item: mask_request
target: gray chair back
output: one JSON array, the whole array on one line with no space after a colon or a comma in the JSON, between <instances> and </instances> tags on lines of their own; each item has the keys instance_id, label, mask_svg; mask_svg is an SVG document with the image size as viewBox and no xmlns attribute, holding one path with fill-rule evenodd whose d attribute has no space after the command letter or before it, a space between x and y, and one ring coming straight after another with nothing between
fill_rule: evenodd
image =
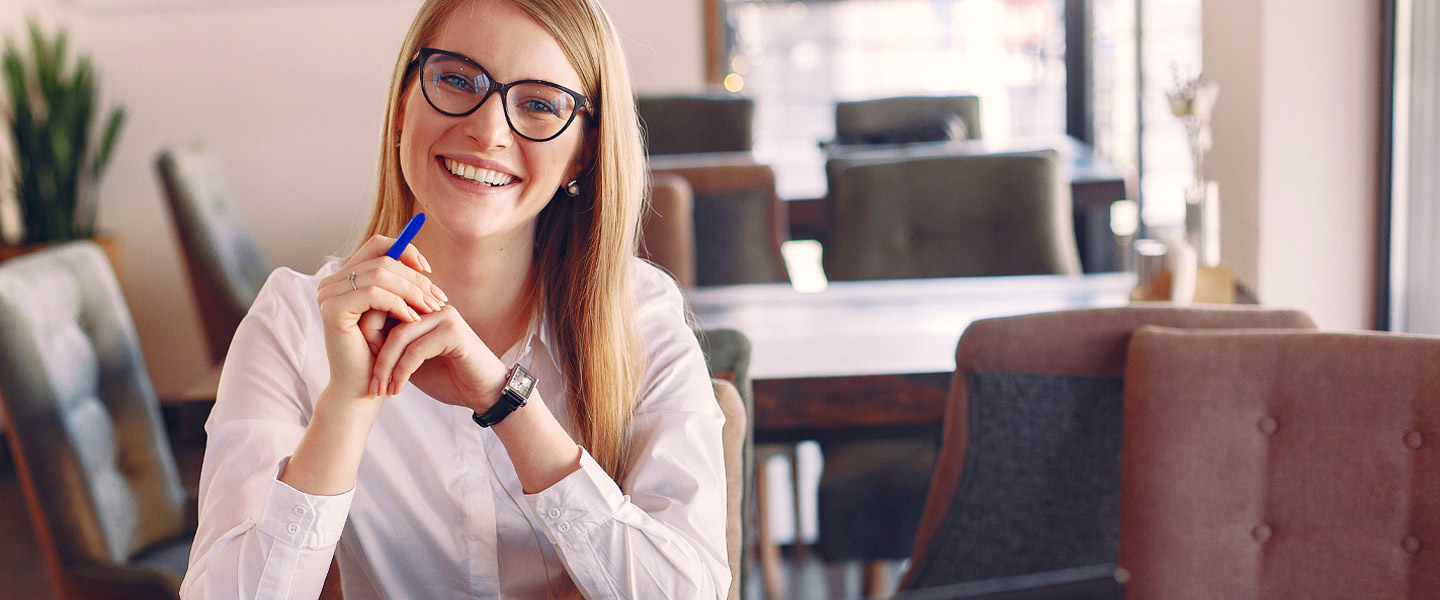
<instances>
[{"instance_id":1,"label":"gray chair back","mask_svg":"<svg viewBox=\"0 0 1440 600\"><path fill-rule=\"evenodd\" d=\"M916 96L887 98L837 103L835 112L836 142L841 144L922 142L963 139L982 139L982 131L979 97L968 96ZM955 135L954 124L958 121L962 125L960 135Z\"/></svg>"},{"instance_id":2,"label":"gray chair back","mask_svg":"<svg viewBox=\"0 0 1440 600\"><path fill-rule=\"evenodd\" d=\"M726 93L711 94L642 96L637 99L637 110L645 134L648 154L655 155L748 151L753 148L753 133L754 101L748 98Z\"/></svg>"},{"instance_id":3,"label":"gray chair back","mask_svg":"<svg viewBox=\"0 0 1440 600\"><path fill-rule=\"evenodd\" d=\"M51 571L64 595L101 598L119 588L140 597L177 597L194 528L186 497L162 423L157 398L148 374L131 317L111 267L102 251L91 242L73 242L0 264L0 392L12 450Z\"/></svg>"},{"instance_id":4,"label":"gray chair back","mask_svg":"<svg viewBox=\"0 0 1440 600\"><path fill-rule=\"evenodd\" d=\"M181 244L193 294L199 307L213 363L222 363L234 333L273 268L261 252L247 227L232 208L232 194L223 175L218 158L202 146L166 149L158 155L156 167L167 197L171 215Z\"/></svg>"},{"instance_id":5,"label":"gray chair back","mask_svg":"<svg viewBox=\"0 0 1440 600\"><path fill-rule=\"evenodd\" d=\"M740 472L743 483L740 498L745 518L741 519L741 540L748 540L754 519L750 518L754 486L753 416L754 412L752 383L748 373L751 349L748 339L739 331L726 329L698 330L696 335L712 377L731 382L737 390L745 418L745 426L741 451L742 468ZM748 575L748 560L742 560L740 569L732 572L737 582ZM732 592L738 592L739 587L732 585ZM749 549L750 544L743 544L743 548Z\"/></svg>"},{"instance_id":6,"label":"gray chair back","mask_svg":"<svg viewBox=\"0 0 1440 600\"><path fill-rule=\"evenodd\" d=\"M1301 312L1250 307L1183 308L1159 305L1065 311L976 321L965 330L958 345L940 456L902 589L922 588L1116 562L1119 541L1120 461L1126 347L1133 332L1146 325L1196 329L1314 329L1314 322Z\"/></svg>"},{"instance_id":7,"label":"gray chair back","mask_svg":"<svg viewBox=\"0 0 1440 600\"><path fill-rule=\"evenodd\" d=\"M826 275L833 280L848 280L1043 274L1079 274L1080 268L1072 224L1070 192L1054 151L1013 154L962 154L920 157L894 156L888 158L838 159L829 162L830 192L826 205L829 239L823 258Z\"/></svg>"}]
</instances>

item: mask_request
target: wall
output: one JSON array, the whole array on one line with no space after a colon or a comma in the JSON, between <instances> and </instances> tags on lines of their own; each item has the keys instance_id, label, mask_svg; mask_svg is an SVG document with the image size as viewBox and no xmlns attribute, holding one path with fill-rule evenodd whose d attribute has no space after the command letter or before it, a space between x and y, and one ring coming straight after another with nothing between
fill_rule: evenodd
<instances>
[{"instance_id":1,"label":"wall","mask_svg":"<svg viewBox=\"0 0 1440 600\"><path fill-rule=\"evenodd\" d=\"M1372 326L1375 274L1378 117L1379 10L1370 3L1336 0L1206 0L1204 10L1206 75L1219 83L1222 92L1216 111L1212 172L1221 185L1223 257L1243 280L1253 284L1264 303L1303 308L1326 328L1366 328Z\"/></svg>"},{"instance_id":2,"label":"wall","mask_svg":"<svg viewBox=\"0 0 1440 600\"><path fill-rule=\"evenodd\" d=\"M71 28L72 45L92 54L101 72L104 97L124 105L130 117L101 190L100 227L122 239L126 259L122 284L136 322L152 377L161 394L178 392L208 367L203 335L153 161L162 147L203 141L223 159L236 208L272 262L310 272L330 254L344 252L363 223L373 192L379 135L388 77L418 0L301 1L293 2L193 0L168 7L128 0L61 2L53 0L7 0L0 10L0 35L21 34L25 15L37 15L49 28L61 23ZM699 88L703 82L700 3L607 0L604 4L621 31L640 91L673 91Z\"/></svg>"}]
</instances>

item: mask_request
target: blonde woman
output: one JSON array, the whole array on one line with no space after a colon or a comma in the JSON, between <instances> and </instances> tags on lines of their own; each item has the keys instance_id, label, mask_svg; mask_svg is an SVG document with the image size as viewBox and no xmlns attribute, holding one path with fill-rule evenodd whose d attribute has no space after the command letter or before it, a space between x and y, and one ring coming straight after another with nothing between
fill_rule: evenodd
<instances>
[{"instance_id":1,"label":"blonde woman","mask_svg":"<svg viewBox=\"0 0 1440 600\"><path fill-rule=\"evenodd\" d=\"M720 434L722 423L699 348L683 317L682 300L673 281L633 256L643 187L643 155L628 76L615 31L595 0L430 0L423 5L406 39L392 79L376 201L366 241L346 261L333 261L311 276L282 269L273 274L234 338L211 419L201 486L200 523L181 595L190 598L316 598L336 556L347 598L468 598L491 597L722 598L731 578L725 555L725 496ZM428 220L398 261L384 256L405 222L422 211Z\"/></svg>"}]
</instances>

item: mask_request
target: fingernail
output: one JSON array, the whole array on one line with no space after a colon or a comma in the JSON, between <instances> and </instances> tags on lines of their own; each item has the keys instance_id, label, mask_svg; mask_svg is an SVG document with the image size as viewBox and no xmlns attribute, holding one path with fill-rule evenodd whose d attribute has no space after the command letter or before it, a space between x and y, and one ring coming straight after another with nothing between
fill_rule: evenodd
<instances>
[{"instance_id":1,"label":"fingernail","mask_svg":"<svg viewBox=\"0 0 1440 600\"><path fill-rule=\"evenodd\" d=\"M367 396L372 397L379 395L379 385L378 378L372 375L370 379L369 385L367 389Z\"/></svg>"},{"instance_id":2,"label":"fingernail","mask_svg":"<svg viewBox=\"0 0 1440 600\"><path fill-rule=\"evenodd\" d=\"M448 296L437 286L431 285L432 289L435 295L443 302L448 303L449 301Z\"/></svg>"},{"instance_id":3,"label":"fingernail","mask_svg":"<svg viewBox=\"0 0 1440 600\"><path fill-rule=\"evenodd\" d=\"M407 310L409 313L412 321L420 321L420 316L413 308L407 307Z\"/></svg>"},{"instance_id":4,"label":"fingernail","mask_svg":"<svg viewBox=\"0 0 1440 600\"><path fill-rule=\"evenodd\" d=\"M398 394L398 390L399 386L398 382L392 381L389 386L389 395L393 396Z\"/></svg>"},{"instance_id":5,"label":"fingernail","mask_svg":"<svg viewBox=\"0 0 1440 600\"><path fill-rule=\"evenodd\" d=\"M374 354L378 354L379 348L376 344L372 343L368 344L370 351Z\"/></svg>"},{"instance_id":6,"label":"fingernail","mask_svg":"<svg viewBox=\"0 0 1440 600\"><path fill-rule=\"evenodd\" d=\"M423 255L417 253L424 269L428 273L433 273L433 269L428 261Z\"/></svg>"}]
</instances>

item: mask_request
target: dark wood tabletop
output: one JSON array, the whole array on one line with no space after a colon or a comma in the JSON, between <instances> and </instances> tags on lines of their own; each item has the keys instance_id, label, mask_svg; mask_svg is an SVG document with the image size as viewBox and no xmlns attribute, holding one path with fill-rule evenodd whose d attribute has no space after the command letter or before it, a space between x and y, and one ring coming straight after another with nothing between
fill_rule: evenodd
<instances>
[{"instance_id":1,"label":"dark wood tabletop","mask_svg":"<svg viewBox=\"0 0 1440 600\"><path fill-rule=\"evenodd\" d=\"M1074 308L1124 305L1136 280L1130 273L1081 275L835 282L822 292L799 293L787 284L761 284L690 289L687 294L698 328L733 328L747 335L752 345L750 375L754 384L754 426L757 441L820 439L839 437L909 435L916 431L939 430L959 336L972 320Z\"/></svg>"}]
</instances>

